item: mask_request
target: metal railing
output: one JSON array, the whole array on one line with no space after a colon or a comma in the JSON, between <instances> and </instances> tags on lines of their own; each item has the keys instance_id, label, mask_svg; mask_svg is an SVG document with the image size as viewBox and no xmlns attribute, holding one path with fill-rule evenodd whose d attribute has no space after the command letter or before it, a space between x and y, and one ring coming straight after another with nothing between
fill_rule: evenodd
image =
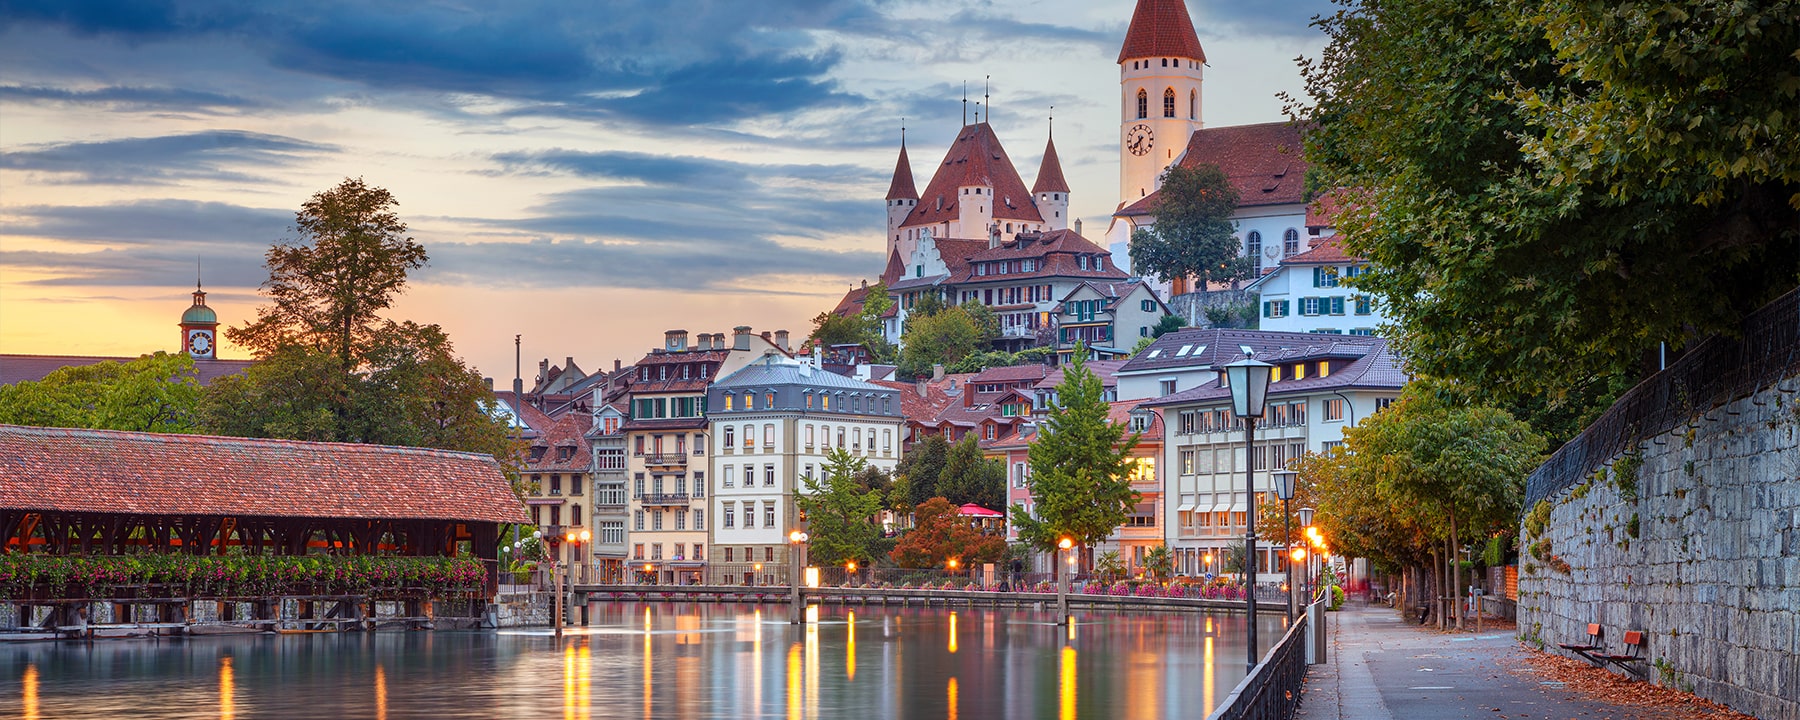
<instances>
[{"instance_id":1,"label":"metal railing","mask_svg":"<svg viewBox=\"0 0 1800 720\"><path fill-rule=\"evenodd\" d=\"M1291 626L1279 642L1208 716L1208 720L1283 720L1292 716L1301 703L1303 682L1308 670L1305 642L1309 620L1303 613Z\"/></svg>"},{"instance_id":2,"label":"metal railing","mask_svg":"<svg viewBox=\"0 0 1800 720\"><path fill-rule=\"evenodd\" d=\"M1524 511L1528 512L1537 503L1583 481L1604 464L1644 442L1683 425L1695 427L1695 418L1800 373L1800 291L1793 291L1744 318L1736 336L1717 336L1705 339L1667 367L1626 392L1590 426L1559 449L1528 478Z\"/></svg>"},{"instance_id":3,"label":"metal railing","mask_svg":"<svg viewBox=\"0 0 1800 720\"><path fill-rule=\"evenodd\" d=\"M647 493L641 496L640 504L645 506L682 505L688 504L691 499L688 493Z\"/></svg>"},{"instance_id":4,"label":"metal railing","mask_svg":"<svg viewBox=\"0 0 1800 720\"><path fill-rule=\"evenodd\" d=\"M646 465L667 466L673 466L677 465L684 466L688 464L688 454L681 452L676 453L654 454L646 456Z\"/></svg>"}]
</instances>

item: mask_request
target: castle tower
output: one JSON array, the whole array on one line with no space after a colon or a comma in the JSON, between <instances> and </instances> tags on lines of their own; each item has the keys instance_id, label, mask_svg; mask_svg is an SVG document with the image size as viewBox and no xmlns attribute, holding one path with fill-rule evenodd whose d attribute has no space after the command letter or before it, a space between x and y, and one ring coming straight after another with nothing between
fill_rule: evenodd
<instances>
[{"instance_id":1,"label":"castle tower","mask_svg":"<svg viewBox=\"0 0 1800 720\"><path fill-rule=\"evenodd\" d=\"M1046 230L1061 230L1068 228L1069 188L1064 176L1054 144L1052 130L1032 191Z\"/></svg>"},{"instance_id":2,"label":"castle tower","mask_svg":"<svg viewBox=\"0 0 1800 720\"><path fill-rule=\"evenodd\" d=\"M205 294L197 281L196 289L193 293L193 303L183 314L179 324L181 331L181 349L196 359L214 359L216 351L216 329L218 325L216 313L205 304Z\"/></svg>"},{"instance_id":3,"label":"castle tower","mask_svg":"<svg viewBox=\"0 0 1800 720\"><path fill-rule=\"evenodd\" d=\"M887 213L887 247L891 256L897 252L901 258L911 258L913 246L917 243L903 240L901 226L917 204L919 198L906 148L903 129L901 147L895 170L886 199Z\"/></svg>"},{"instance_id":4,"label":"castle tower","mask_svg":"<svg viewBox=\"0 0 1800 720\"><path fill-rule=\"evenodd\" d=\"M985 239L990 237L990 226L998 226L1007 239L1020 232L1041 231L1044 221L1033 200L1033 195L1023 182L990 125L980 122L963 127L922 194L901 225L901 243L909 252L903 254L903 260L910 260L910 251L918 247L921 234L928 230L934 238Z\"/></svg>"},{"instance_id":5,"label":"castle tower","mask_svg":"<svg viewBox=\"0 0 1800 720\"><path fill-rule=\"evenodd\" d=\"M1121 72L1121 171L1120 200L1123 205L1135 202L1158 189L1161 173L1181 155L1194 131L1201 128L1200 97L1203 67L1206 60L1184 0L1138 0L1118 61Z\"/></svg>"}]
</instances>

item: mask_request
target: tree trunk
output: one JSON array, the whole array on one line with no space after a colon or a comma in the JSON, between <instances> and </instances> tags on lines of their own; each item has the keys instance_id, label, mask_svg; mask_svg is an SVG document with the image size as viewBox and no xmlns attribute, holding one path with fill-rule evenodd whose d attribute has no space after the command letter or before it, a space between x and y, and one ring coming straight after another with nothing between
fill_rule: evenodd
<instances>
[{"instance_id":1,"label":"tree trunk","mask_svg":"<svg viewBox=\"0 0 1800 720\"><path fill-rule=\"evenodd\" d=\"M1456 626L1458 630L1464 629L1464 613L1461 601L1462 591L1458 528L1455 513L1450 513L1451 537L1452 578L1451 593L1455 609Z\"/></svg>"}]
</instances>

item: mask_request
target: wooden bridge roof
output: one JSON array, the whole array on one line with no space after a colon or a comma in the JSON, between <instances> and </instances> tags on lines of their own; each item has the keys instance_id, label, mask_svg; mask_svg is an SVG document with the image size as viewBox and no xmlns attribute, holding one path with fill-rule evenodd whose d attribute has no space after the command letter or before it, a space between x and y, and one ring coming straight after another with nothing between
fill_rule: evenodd
<instances>
[{"instance_id":1,"label":"wooden bridge roof","mask_svg":"<svg viewBox=\"0 0 1800 720\"><path fill-rule=\"evenodd\" d=\"M0 509L147 515L193 515L426 520L513 523L527 522L522 505L492 456L431 449L352 444L0 425Z\"/></svg>"}]
</instances>

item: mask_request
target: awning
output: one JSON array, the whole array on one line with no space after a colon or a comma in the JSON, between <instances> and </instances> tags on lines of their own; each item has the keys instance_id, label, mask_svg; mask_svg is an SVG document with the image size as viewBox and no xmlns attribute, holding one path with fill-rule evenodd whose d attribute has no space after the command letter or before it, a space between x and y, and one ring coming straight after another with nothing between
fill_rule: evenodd
<instances>
[{"instance_id":1,"label":"awning","mask_svg":"<svg viewBox=\"0 0 1800 720\"><path fill-rule=\"evenodd\" d=\"M1217 504L1211 507L1210 512L1214 513L1229 512L1231 508L1230 502L1226 502Z\"/></svg>"},{"instance_id":2,"label":"awning","mask_svg":"<svg viewBox=\"0 0 1800 720\"><path fill-rule=\"evenodd\" d=\"M959 512L960 515L969 517L992 518L998 518L1005 517L1003 513L997 512L972 503L961 505Z\"/></svg>"},{"instance_id":3,"label":"awning","mask_svg":"<svg viewBox=\"0 0 1800 720\"><path fill-rule=\"evenodd\" d=\"M1177 509L1178 513L1189 513L1195 511L1195 505L1191 503L1179 505Z\"/></svg>"}]
</instances>

